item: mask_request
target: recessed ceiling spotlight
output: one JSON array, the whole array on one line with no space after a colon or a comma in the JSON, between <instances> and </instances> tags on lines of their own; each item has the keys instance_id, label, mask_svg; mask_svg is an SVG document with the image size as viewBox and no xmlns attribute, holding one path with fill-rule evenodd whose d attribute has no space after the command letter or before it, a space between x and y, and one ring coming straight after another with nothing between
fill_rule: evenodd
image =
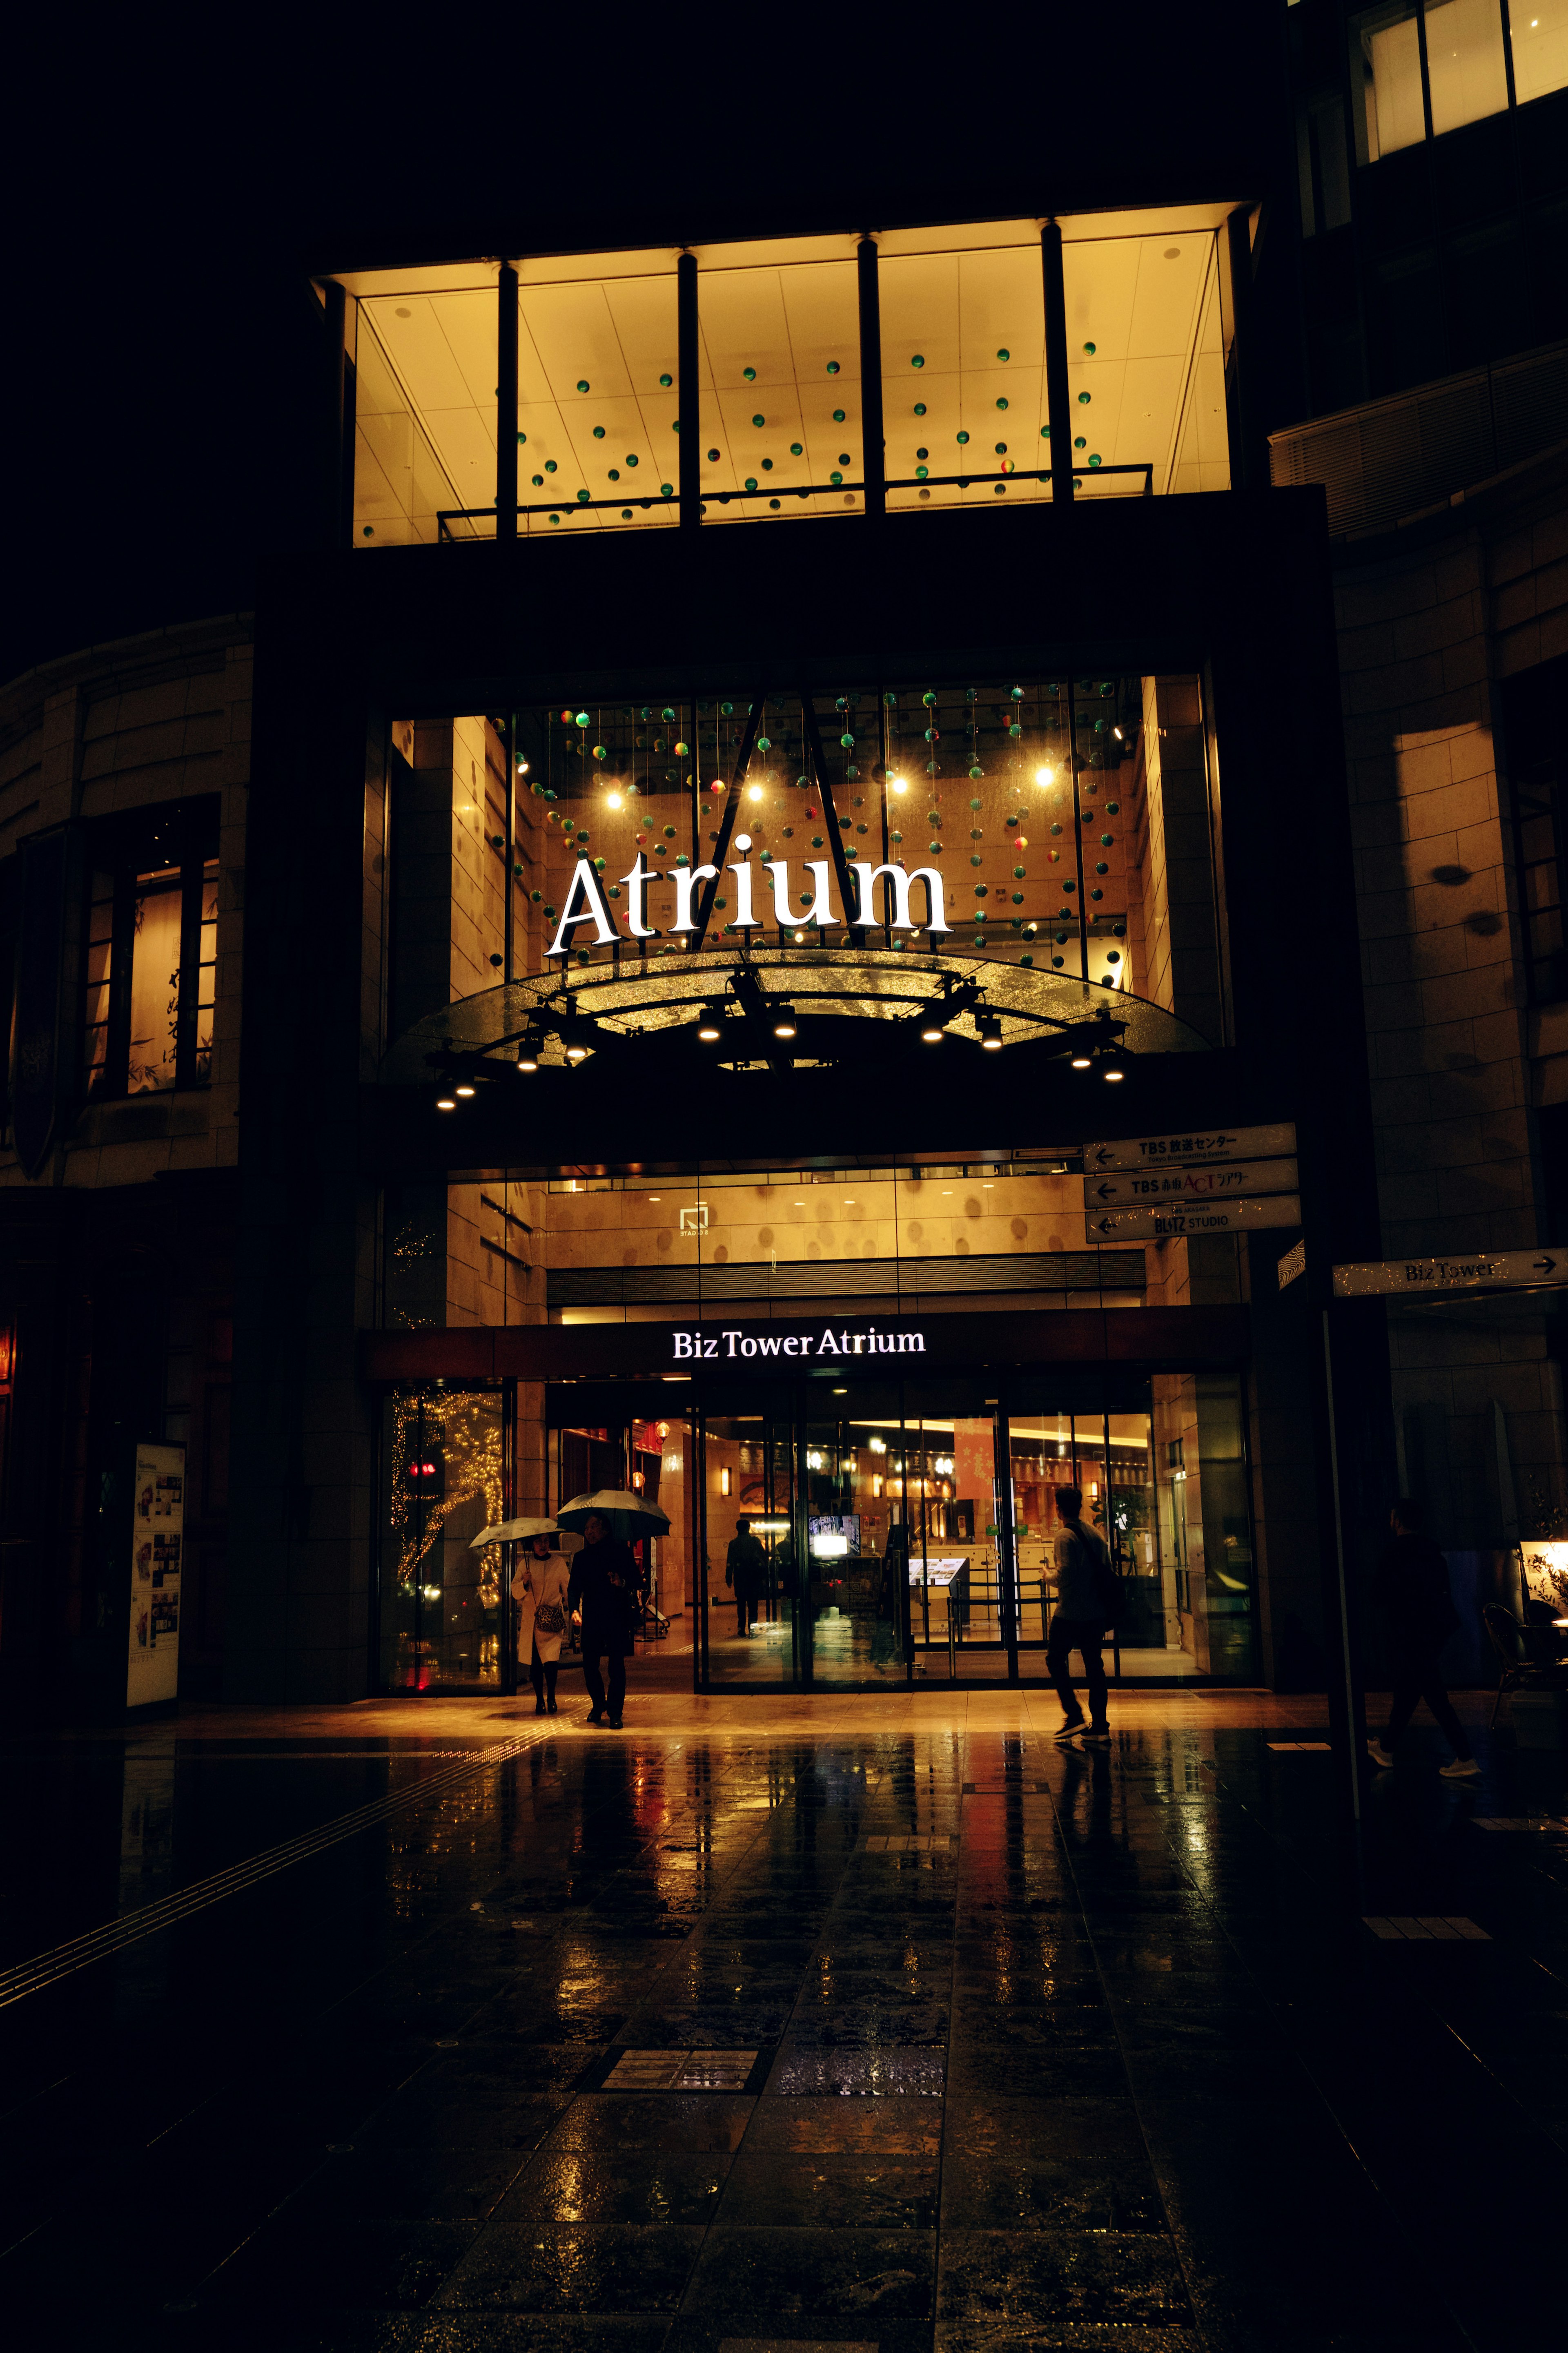
<instances>
[{"instance_id":1,"label":"recessed ceiling spotlight","mask_svg":"<svg viewBox=\"0 0 1568 2353\"><path fill-rule=\"evenodd\" d=\"M474 1085L467 1081L457 1083L453 1091L457 1097L466 1099L474 1097L476 1091Z\"/></svg>"},{"instance_id":2,"label":"recessed ceiling spotlight","mask_svg":"<svg viewBox=\"0 0 1568 2353\"><path fill-rule=\"evenodd\" d=\"M438 1111L447 1112L456 1111L456 1100L448 1095L437 1099L436 1106Z\"/></svg>"},{"instance_id":3,"label":"recessed ceiling spotlight","mask_svg":"<svg viewBox=\"0 0 1568 2353\"><path fill-rule=\"evenodd\" d=\"M773 1031L776 1038L783 1039L793 1039L796 1034L796 1024L793 1008L785 1003L776 1008Z\"/></svg>"}]
</instances>

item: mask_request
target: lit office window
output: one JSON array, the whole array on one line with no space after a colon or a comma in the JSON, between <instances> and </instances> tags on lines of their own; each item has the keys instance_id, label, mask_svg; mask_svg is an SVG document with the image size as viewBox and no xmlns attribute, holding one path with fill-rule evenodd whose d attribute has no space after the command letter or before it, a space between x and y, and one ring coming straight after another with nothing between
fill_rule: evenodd
<instances>
[{"instance_id":1,"label":"lit office window","mask_svg":"<svg viewBox=\"0 0 1568 2353\"><path fill-rule=\"evenodd\" d=\"M216 994L218 873L216 803L193 803L164 811L139 812L96 828L85 909L80 1061L83 1093L91 1098L165 1091L211 1082Z\"/></svg>"},{"instance_id":2,"label":"lit office window","mask_svg":"<svg viewBox=\"0 0 1568 2353\"><path fill-rule=\"evenodd\" d=\"M1416 0L1390 0L1390 4L1364 14L1355 20L1352 65L1359 61L1358 126L1361 160L1370 162L1421 142L1426 134Z\"/></svg>"},{"instance_id":3,"label":"lit office window","mask_svg":"<svg viewBox=\"0 0 1568 2353\"><path fill-rule=\"evenodd\" d=\"M1507 110L1508 97L1500 9L1497 0L1428 0L1425 15L1433 132L1435 136Z\"/></svg>"},{"instance_id":4,"label":"lit office window","mask_svg":"<svg viewBox=\"0 0 1568 2353\"><path fill-rule=\"evenodd\" d=\"M1516 0L1509 12L1516 100L1519 105L1568 86L1568 0Z\"/></svg>"}]
</instances>

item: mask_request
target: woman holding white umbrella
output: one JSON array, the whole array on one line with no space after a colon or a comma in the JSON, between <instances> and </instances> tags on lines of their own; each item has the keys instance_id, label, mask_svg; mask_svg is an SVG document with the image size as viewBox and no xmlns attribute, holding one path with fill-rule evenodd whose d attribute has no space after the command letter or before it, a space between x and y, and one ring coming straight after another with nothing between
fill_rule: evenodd
<instances>
[{"instance_id":1,"label":"woman holding white umbrella","mask_svg":"<svg viewBox=\"0 0 1568 2353\"><path fill-rule=\"evenodd\" d=\"M566 1628L569 1574L566 1558L552 1546L549 1533L535 1533L521 1551L510 1590L518 1606L518 1662L526 1662L536 1698L535 1715L557 1714L556 1685L560 1652Z\"/></svg>"}]
</instances>

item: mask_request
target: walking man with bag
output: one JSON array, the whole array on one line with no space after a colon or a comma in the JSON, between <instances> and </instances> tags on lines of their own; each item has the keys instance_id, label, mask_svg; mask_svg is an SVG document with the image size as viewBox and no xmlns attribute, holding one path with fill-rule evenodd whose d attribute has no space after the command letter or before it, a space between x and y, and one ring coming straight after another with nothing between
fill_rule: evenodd
<instances>
[{"instance_id":1,"label":"walking man with bag","mask_svg":"<svg viewBox=\"0 0 1568 2353\"><path fill-rule=\"evenodd\" d=\"M1061 1525L1056 1541L1057 1607L1051 1620L1047 1646L1047 1670L1064 1709L1064 1721L1057 1736L1065 1742L1083 1731L1086 1745L1109 1745L1108 1690L1101 1653L1103 1635L1115 1613L1115 1578L1108 1550L1100 1534L1081 1521L1082 1492L1075 1486L1058 1488L1055 1504ZM1076 1648L1081 1652L1090 1706L1088 1730L1070 1677L1070 1652Z\"/></svg>"},{"instance_id":2,"label":"walking man with bag","mask_svg":"<svg viewBox=\"0 0 1568 2353\"><path fill-rule=\"evenodd\" d=\"M580 1624L584 1676L592 1704L587 1722L596 1726L605 1723L606 1708L610 1728L620 1730L626 1687L626 1659L633 1651L635 1625L640 1613L641 1579L632 1546L616 1537L605 1517L592 1513L584 1522L584 1543L572 1562L567 1604L574 1620ZM608 1662L608 1693L599 1669L601 1656Z\"/></svg>"}]
</instances>

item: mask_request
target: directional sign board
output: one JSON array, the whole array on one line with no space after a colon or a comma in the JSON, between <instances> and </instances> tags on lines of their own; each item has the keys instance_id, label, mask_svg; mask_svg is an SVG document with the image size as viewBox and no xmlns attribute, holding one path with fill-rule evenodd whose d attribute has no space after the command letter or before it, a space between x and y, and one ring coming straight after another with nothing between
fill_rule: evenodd
<instances>
[{"instance_id":1,"label":"directional sign board","mask_svg":"<svg viewBox=\"0 0 1568 2353\"><path fill-rule=\"evenodd\" d=\"M1345 1298L1379 1295L1412 1296L1442 1292L1568 1284L1568 1249L1541 1249L1476 1254L1468 1257L1428 1258L1337 1265L1331 1270L1334 1296Z\"/></svg>"},{"instance_id":2,"label":"directional sign board","mask_svg":"<svg viewBox=\"0 0 1568 2353\"><path fill-rule=\"evenodd\" d=\"M1289 1157L1297 1152L1296 1130L1291 1123L1247 1128L1191 1130L1180 1134L1088 1144L1082 1148L1086 1177L1111 1170L1187 1168L1219 1163Z\"/></svg>"},{"instance_id":3,"label":"directional sign board","mask_svg":"<svg viewBox=\"0 0 1568 2353\"><path fill-rule=\"evenodd\" d=\"M1090 1212L1115 1206L1156 1206L1163 1209L1281 1192L1296 1193L1299 1189L1298 1162L1293 1157L1276 1160L1196 1166L1152 1165L1147 1167L1089 1174L1085 1176L1085 1205Z\"/></svg>"},{"instance_id":4,"label":"directional sign board","mask_svg":"<svg viewBox=\"0 0 1568 2353\"><path fill-rule=\"evenodd\" d=\"M1118 1209L1089 1216L1087 1225L1090 1242L1152 1240L1224 1234L1263 1228L1300 1226L1301 1213L1299 1197L1292 1194L1266 1198L1197 1203L1193 1205Z\"/></svg>"}]
</instances>

